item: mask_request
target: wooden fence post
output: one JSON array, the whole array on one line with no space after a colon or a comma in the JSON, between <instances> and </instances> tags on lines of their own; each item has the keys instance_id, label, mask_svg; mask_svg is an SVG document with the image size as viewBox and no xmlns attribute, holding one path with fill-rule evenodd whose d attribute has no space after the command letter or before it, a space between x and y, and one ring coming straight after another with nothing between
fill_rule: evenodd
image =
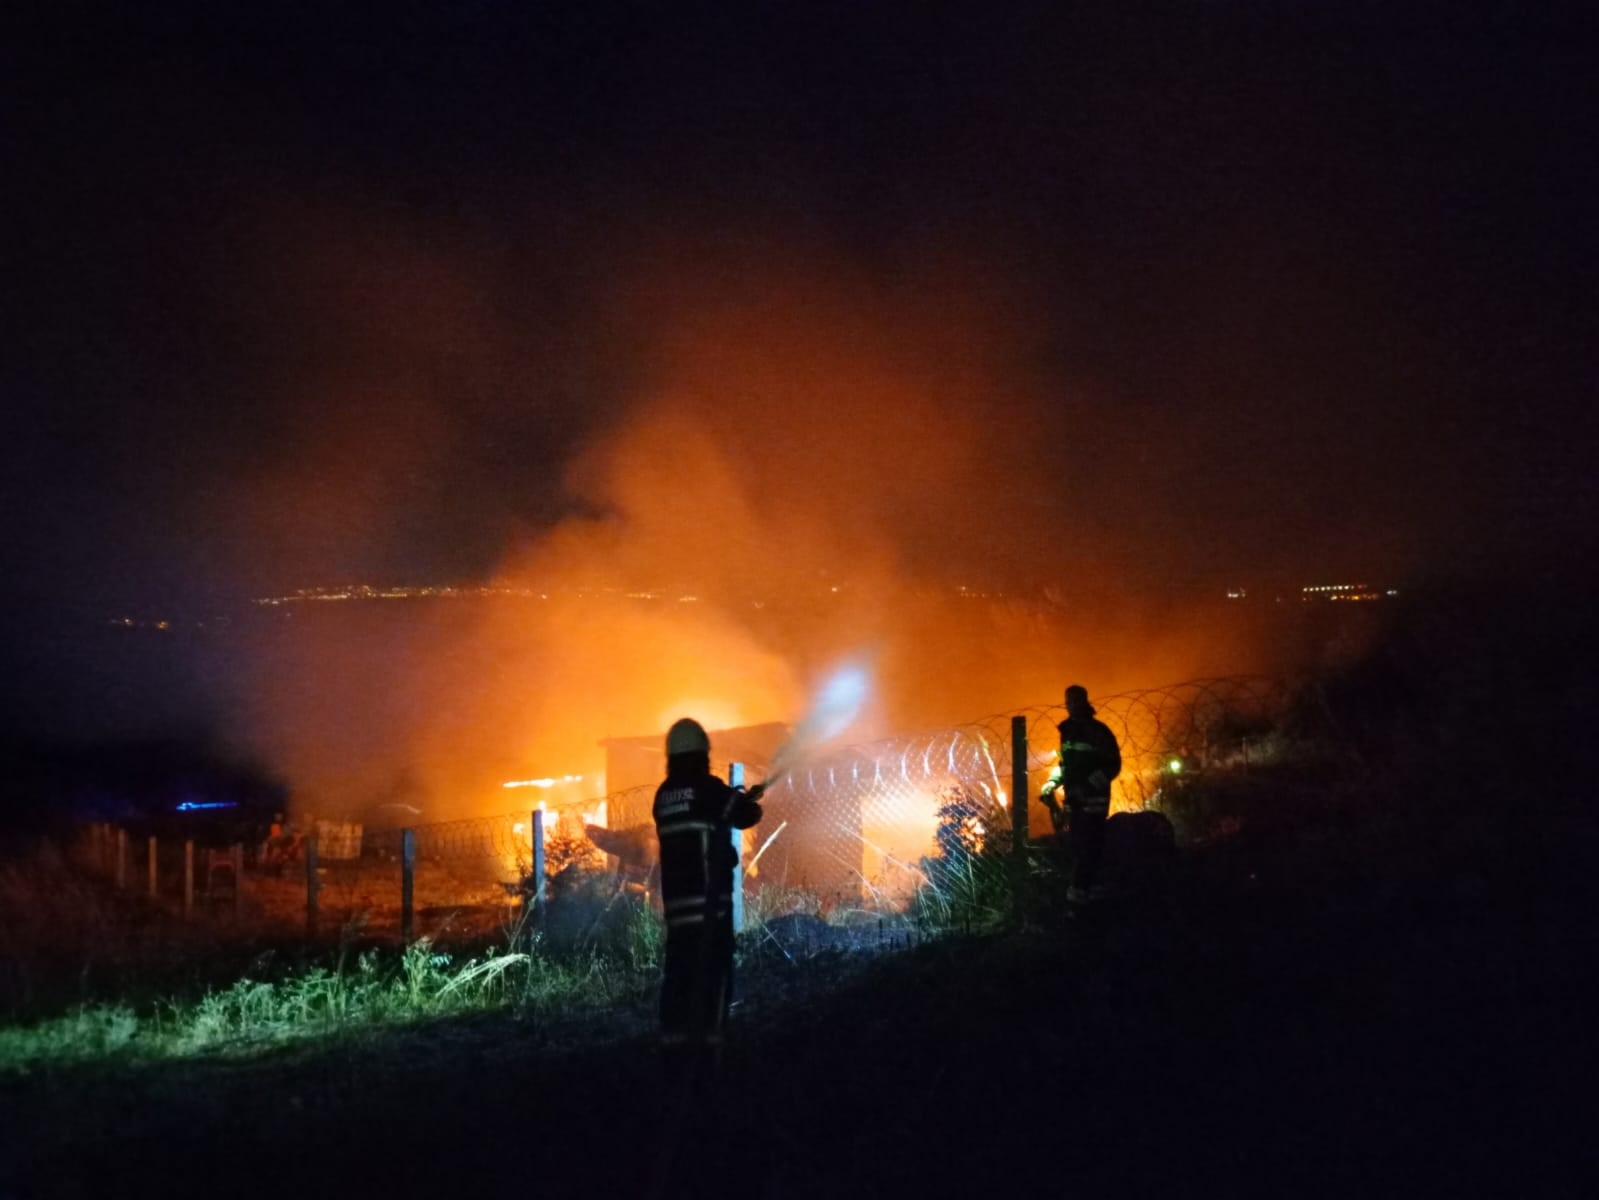
<instances>
[{"instance_id":1,"label":"wooden fence post","mask_svg":"<svg viewBox=\"0 0 1599 1200\"><path fill-rule=\"evenodd\" d=\"M116 887L120 890L125 889L126 885L127 850L126 830L119 826L116 832L115 869L115 877Z\"/></svg>"},{"instance_id":2,"label":"wooden fence post","mask_svg":"<svg viewBox=\"0 0 1599 1200\"><path fill-rule=\"evenodd\" d=\"M156 835L149 835L147 845L147 873L148 893L151 898L155 898L158 893L158 850L157 839Z\"/></svg>"},{"instance_id":3,"label":"wooden fence post","mask_svg":"<svg viewBox=\"0 0 1599 1200\"><path fill-rule=\"evenodd\" d=\"M542 928L546 915L547 889L546 873L547 867L544 820L545 811L536 807L531 813L530 832L532 889L529 899L532 906L533 929Z\"/></svg>"},{"instance_id":4,"label":"wooden fence post","mask_svg":"<svg viewBox=\"0 0 1599 1200\"><path fill-rule=\"evenodd\" d=\"M314 938L317 931L319 902L318 835L313 831L306 841L306 938Z\"/></svg>"},{"instance_id":5,"label":"wooden fence post","mask_svg":"<svg viewBox=\"0 0 1599 1200\"><path fill-rule=\"evenodd\" d=\"M192 916L194 896L194 843L192 839L186 839L184 846L183 887L183 913L186 919Z\"/></svg>"},{"instance_id":6,"label":"wooden fence post","mask_svg":"<svg viewBox=\"0 0 1599 1200\"><path fill-rule=\"evenodd\" d=\"M1024 911L1024 894L1027 878L1027 852L1029 836L1028 817L1029 794L1027 721L1025 716L1013 716L1011 723L1012 757L1011 806L1013 841L1015 904L1018 915Z\"/></svg>"},{"instance_id":7,"label":"wooden fence post","mask_svg":"<svg viewBox=\"0 0 1599 1200\"><path fill-rule=\"evenodd\" d=\"M734 855L734 864L731 893L732 925L735 934L744 929L744 876L742 860L743 842L743 833L741 829L734 828L729 831ZM729 766L729 785L734 788L744 787L745 779L745 764L736 761Z\"/></svg>"},{"instance_id":8,"label":"wooden fence post","mask_svg":"<svg viewBox=\"0 0 1599 1200\"><path fill-rule=\"evenodd\" d=\"M232 845L232 863L234 879L234 914L236 919L242 918L243 910L243 845L240 841Z\"/></svg>"},{"instance_id":9,"label":"wooden fence post","mask_svg":"<svg viewBox=\"0 0 1599 1200\"><path fill-rule=\"evenodd\" d=\"M414 931L415 830L407 827L402 832L401 862L402 868L401 893L401 924L402 942L407 945L411 943Z\"/></svg>"}]
</instances>

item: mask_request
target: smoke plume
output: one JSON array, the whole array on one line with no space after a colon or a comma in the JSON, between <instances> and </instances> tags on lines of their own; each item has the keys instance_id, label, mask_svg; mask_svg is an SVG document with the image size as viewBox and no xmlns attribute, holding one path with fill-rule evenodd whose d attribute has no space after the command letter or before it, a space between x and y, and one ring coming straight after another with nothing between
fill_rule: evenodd
<instances>
[{"instance_id":1,"label":"smoke plume","mask_svg":"<svg viewBox=\"0 0 1599 1200\"><path fill-rule=\"evenodd\" d=\"M834 254L750 239L718 254L701 244L636 255L587 306L581 341L539 375L510 371L515 329L489 321L472 287L492 288L483 264L445 271L414 246L380 270L340 260L339 274L386 290L377 318L346 293L336 308L361 353L339 357L338 382L355 388L341 404L312 403L279 468L246 491L251 541L279 560L314 564L321 549L357 541L369 567L414 510L413 479L436 506L466 506L436 523L496 535L498 548L479 600L301 606L263 635L240 702L247 739L281 766L304 805L367 810L380 803L411 804L434 818L509 808L500 785L509 779L579 773L598 787L604 737L656 734L684 714L717 728L798 718L815 683L845 658L874 663L873 699L849 736L867 739L1057 699L1067 681L1103 691L1261 665L1253 635L1157 593L1142 555L1114 537L1116 511L1138 499L1101 491L1100 449L1070 440L1067 430L1103 419L1106 402L1040 369L1040 337L1022 291L943 258L883 277ZM509 412L563 410L569 436L530 449L523 478L501 471L499 496L462 482L473 442ZM482 412L449 388L428 390L425 365L442 357L505 390ZM608 362L597 415L564 389L583 355ZM385 418L362 420L372 380L387 379L398 399ZM444 284L456 300L442 330L431 323ZM526 500L533 479L556 500Z\"/></svg>"}]
</instances>

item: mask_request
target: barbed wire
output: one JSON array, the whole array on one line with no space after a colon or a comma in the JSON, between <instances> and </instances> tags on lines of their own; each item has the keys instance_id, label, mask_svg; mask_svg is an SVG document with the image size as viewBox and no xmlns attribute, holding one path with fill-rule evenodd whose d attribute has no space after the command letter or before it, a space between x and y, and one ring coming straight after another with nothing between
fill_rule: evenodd
<instances>
[{"instance_id":1,"label":"barbed wire","mask_svg":"<svg viewBox=\"0 0 1599 1200\"><path fill-rule=\"evenodd\" d=\"M959 725L821 751L767 781L765 822L742 839L751 880L851 902L904 894L926 876L926 860L945 851L956 834L967 844L979 845L1010 799L1012 718L1026 722L1029 801L1055 764L1063 707L1049 704L996 714ZM1173 759L1193 770L1249 759L1251 740L1259 747L1280 727L1296 693L1292 684L1263 676L1205 678L1095 698L1096 715L1117 735L1125 766L1113 789L1113 812L1144 808L1158 797L1162 775ZM416 859L462 873L508 880L526 876L532 861L531 810L414 826ZM551 870L596 848L582 846L586 821L648 835L653 784L599 797L544 805L547 846L554 841L562 853L549 859ZM363 845L363 857L399 859L401 830L370 832ZM762 778L768 764L749 761L750 778Z\"/></svg>"},{"instance_id":2,"label":"barbed wire","mask_svg":"<svg viewBox=\"0 0 1599 1200\"><path fill-rule=\"evenodd\" d=\"M989 835L1009 826L1013 718L1023 718L1027 734L1027 783L1030 821L1049 831L1045 811L1030 804L1057 760L1058 725L1067 716L1062 706L1036 706L950 727L828 751L773 780L767 805L773 816L799 823L802 833L773 864L803 886L828 892L858 892L863 896L903 895L928 875L929 859L947 853L952 844L978 849ZM1203 679L1098 698L1095 709L1121 744L1124 767L1113 789L1113 811L1142 810L1158 797L1165 773L1175 760L1179 768L1200 769L1249 754L1249 739L1266 737L1289 710L1293 689L1280 681L1260 676Z\"/></svg>"}]
</instances>

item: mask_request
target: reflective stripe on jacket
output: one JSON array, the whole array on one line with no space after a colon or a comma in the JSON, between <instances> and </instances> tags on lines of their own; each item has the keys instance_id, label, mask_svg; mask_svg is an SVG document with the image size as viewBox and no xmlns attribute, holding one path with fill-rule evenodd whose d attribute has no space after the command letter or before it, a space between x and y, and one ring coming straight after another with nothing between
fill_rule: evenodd
<instances>
[{"instance_id":1,"label":"reflective stripe on jacket","mask_svg":"<svg viewBox=\"0 0 1599 1200\"><path fill-rule=\"evenodd\" d=\"M1085 809L1108 808L1111 781L1119 775L1122 764L1118 742L1110 728L1096 718L1069 718L1058 725L1061 741L1058 776L1065 790L1067 802ZM1103 780L1092 778L1097 772Z\"/></svg>"},{"instance_id":2,"label":"reflective stripe on jacket","mask_svg":"<svg viewBox=\"0 0 1599 1200\"><path fill-rule=\"evenodd\" d=\"M653 812L660 845L661 890L668 928L700 923L730 913L733 870L739 858L731 840L731 830L751 827L762 815L759 805L715 776L707 775L696 778L665 780L656 791Z\"/></svg>"}]
</instances>

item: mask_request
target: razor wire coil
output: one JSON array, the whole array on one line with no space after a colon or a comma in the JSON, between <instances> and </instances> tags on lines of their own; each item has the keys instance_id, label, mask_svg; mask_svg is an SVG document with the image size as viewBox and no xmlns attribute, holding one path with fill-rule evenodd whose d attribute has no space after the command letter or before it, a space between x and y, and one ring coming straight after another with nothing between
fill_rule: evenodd
<instances>
[{"instance_id":1,"label":"razor wire coil","mask_svg":"<svg viewBox=\"0 0 1599 1200\"><path fill-rule=\"evenodd\" d=\"M825 750L767 780L767 809L784 823L802 826L761 866L790 885L815 885L819 877L848 882L844 890L863 896L926 875L926 860L957 843L979 845L1011 798L1011 724L1017 716L1026 722L1029 804L1054 764L1062 705L1031 706L938 729ZM1099 697L1095 713L1119 739L1124 765L1114 793L1117 809L1144 808L1158 797L1161 763L1171 757L1199 767L1247 758L1249 740L1271 735L1289 713L1295 689L1283 681L1262 676L1206 678ZM421 825L412 828L416 861L506 878L524 876L532 865L531 810ZM582 816L605 802L608 812L647 825L652 785L546 806L546 836L582 840ZM370 832L362 856L397 859L402 854L401 829ZM746 843L750 854L763 845L758 829ZM769 764L752 762L746 768L758 778Z\"/></svg>"}]
</instances>

